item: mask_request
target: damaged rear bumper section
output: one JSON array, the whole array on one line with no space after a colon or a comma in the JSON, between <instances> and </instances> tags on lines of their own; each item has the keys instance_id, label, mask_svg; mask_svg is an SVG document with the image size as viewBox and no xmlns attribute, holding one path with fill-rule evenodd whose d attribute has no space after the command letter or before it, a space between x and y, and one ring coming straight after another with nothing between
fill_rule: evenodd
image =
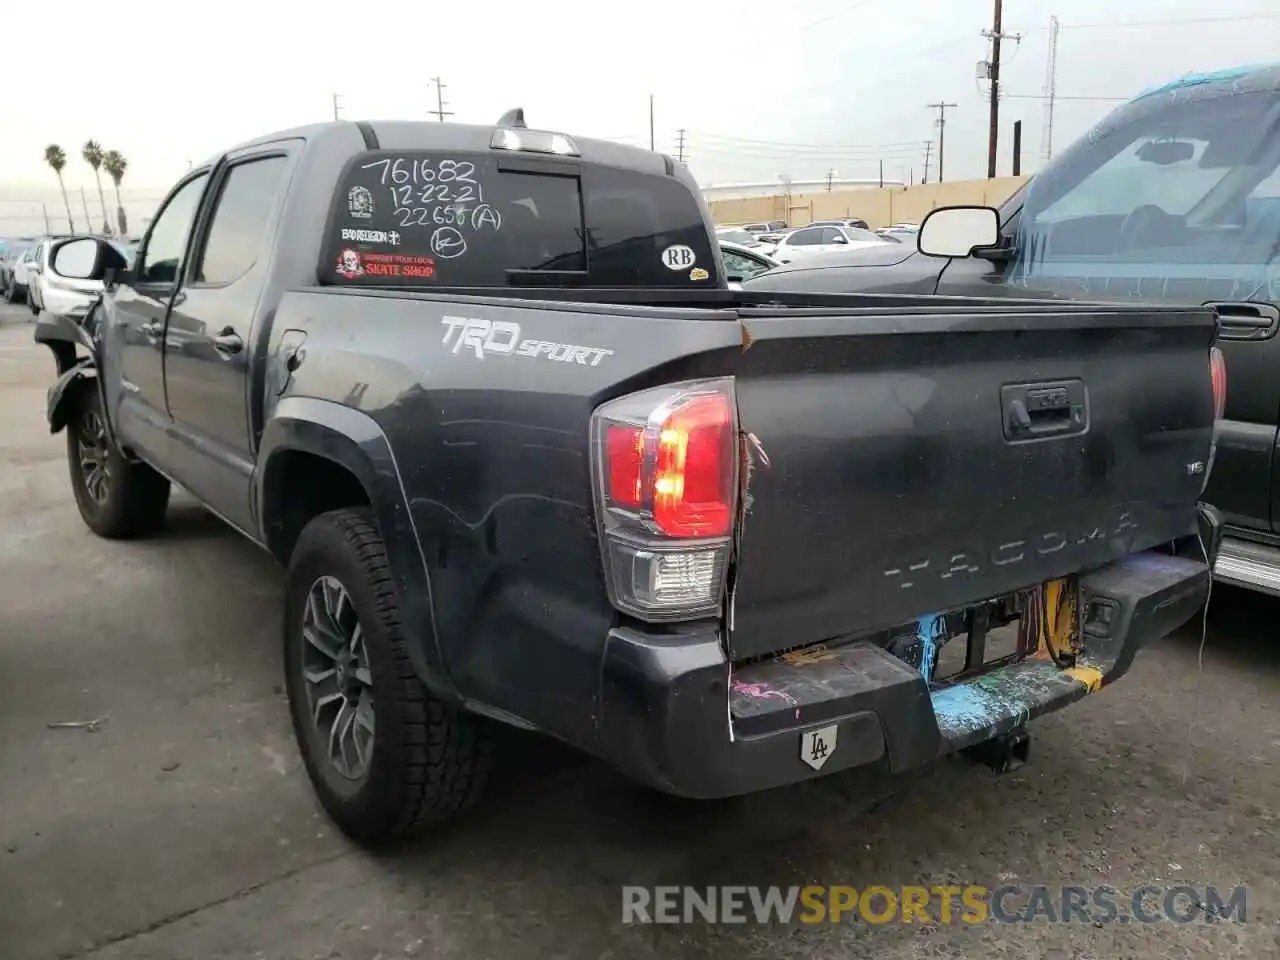
<instances>
[{"instance_id":1,"label":"damaged rear bumper section","mask_svg":"<svg viewBox=\"0 0 1280 960\"><path fill-rule=\"evenodd\" d=\"M1183 625L1204 605L1209 587L1209 566L1201 560L1147 551L1080 577L1080 648L1074 666L1062 668L1051 659L1023 659L932 691L918 672L876 644L864 642L800 652L730 671L718 633L656 637L632 628L617 628L609 635L601 679L600 752L623 771L664 791L689 797L710 798L746 794L870 764L897 773L1018 729L1031 719L1070 704L1124 675L1138 650ZM823 742L817 757L802 755L819 731Z\"/></svg>"}]
</instances>

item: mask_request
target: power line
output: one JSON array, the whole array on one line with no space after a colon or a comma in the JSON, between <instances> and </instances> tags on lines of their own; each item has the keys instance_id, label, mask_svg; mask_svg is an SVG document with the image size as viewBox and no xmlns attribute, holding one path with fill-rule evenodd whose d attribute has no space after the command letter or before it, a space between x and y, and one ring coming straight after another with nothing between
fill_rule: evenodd
<instances>
[{"instance_id":1,"label":"power line","mask_svg":"<svg viewBox=\"0 0 1280 960\"><path fill-rule=\"evenodd\" d=\"M1119 97L1084 95L1080 96L1074 95L1063 95L1054 93L1052 98L1057 101L1086 101L1119 103L1131 101L1135 96ZM1001 93L1001 99L1016 99L1039 100L1046 99L1047 94L1015 94Z\"/></svg>"},{"instance_id":2,"label":"power line","mask_svg":"<svg viewBox=\"0 0 1280 960\"><path fill-rule=\"evenodd\" d=\"M1077 24L1067 23L1061 25L1061 29L1068 30L1097 29L1119 29L1143 27L1156 27L1203 24L1210 23L1245 22L1261 20L1280 19L1280 12L1233 16L1185 18L1170 18L1146 20L1103 22Z\"/></svg>"},{"instance_id":3,"label":"power line","mask_svg":"<svg viewBox=\"0 0 1280 960\"><path fill-rule=\"evenodd\" d=\"M439 76L432 78L432 82L436 87L437 110L427 112L435 114L439 122L443 123L446 116L453 116L454 112L445 110L446 101L444 100L443 93L446 86Z\"/></svg>"},{"instance_id":4,"label":"power line","mask_svg":"<svg viewBox=\"0 0 1280 960\"><path fill-rule=\"evenodd\" d=\"M861 0L861 2L856 2L848 8L810 22L799 27L793 32L797 34L808 31L814 27L819 26L868 6L876 0Z\"/></svg>"},{"instance_id":5,"label":"power line","mask_svg":"<svg viewBox=\"0 0 1280 960\"><path fill-rule=\"evenodd\" d=\"M838 149L876 149L895 146L918 146L920 141L904 141L884 143L834 143L830 142L820 143L766 140L741 137L734 135L722 134L705 131L689 130L689 134L696 137L732 143L751 144L758 144L766 146L788 146L825 149L831 148Z\"/></svg>"}]
</instances>

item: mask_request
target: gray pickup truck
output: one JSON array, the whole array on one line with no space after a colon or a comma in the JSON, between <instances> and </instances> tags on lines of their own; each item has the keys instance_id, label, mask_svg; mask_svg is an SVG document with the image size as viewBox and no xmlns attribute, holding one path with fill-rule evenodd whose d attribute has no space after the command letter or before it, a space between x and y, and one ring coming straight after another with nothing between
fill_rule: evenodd
<instances>
[{"instance_id":1,"label":"gray pickup truck","mask_svg":"<svg viewBox=\"0 0 1280 960\"><path fill-rule=\"evenodd\" d=\"M664 791L707 799L769 788L860 766L905 771L950 751L980 748L997 767L1025 758L1026 722L1121 677L1141 646L1180 626L1203 605L1220 524L1200 499L1210 464L1218 389L1210 370L1216 318L1209 309L898 296L751 295L729 289L705 207L689 173L665 155L528 128L518 112L497 125L328 123L279 133L236 147L187 172L158 210L131 266L108 244L88 237L59 242L49 262L57 275L105 282L103 299L74 329L41 327L60 372L48 395L51 429L66 430L71 484L83 521L103 538L142 536L161 526L174 482L288 568L282 634L288 695L299 747L321 804L349 836L376 845L466 808L490 769L492 732L504 724L553 735ZM937 215L926 243L967 249L996 241L996 223Z\"/></svg>"}]
</instances>

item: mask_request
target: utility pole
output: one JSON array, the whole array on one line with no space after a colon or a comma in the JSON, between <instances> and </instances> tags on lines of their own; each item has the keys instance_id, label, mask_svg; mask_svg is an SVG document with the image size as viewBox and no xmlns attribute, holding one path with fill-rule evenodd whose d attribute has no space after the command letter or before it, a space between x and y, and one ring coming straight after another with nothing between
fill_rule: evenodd
<instances>
[{"instance_id":1,"label":"utility pole","mask_svg":"<svg viewBox=\"0 0 1280 960\"><path fill-rule=\"evenodd\" d=\"M933 141L926 141L925 150L923 172L921 183L923 185L928 183L928 177L929 173Z\"/></svg>"},{"instance_id":2,"label":"utility pole","mask_svg":"<svg viewBox=\"0 0 1280 960\"><path fill-rule=\"evenodd\" d=\"M938 145L938 182L942 182L944 178L944 161L945 139L946 110L958 107L956 103L939 102L927 105L931 109L935 109L939 112L936 123L939 132Z\"/></svg>"},{"instance_id":3,"label":"utility pole","mask_svg":"<svg viewBox=\"0 0 1280 960\"><path fill-rule=\"evenodd\" d=\"M1046 68L1046 76L1043 90L1045 101L1041 148L1044 161L1052 160L1053 148L1053 130L1056 94L1056 69L1058 38L1060 25L1057 16L1050 17L1048 57Z\"/></svg>"},{"instance_id":4,"label":"utility pole","mask_svg":"<svg viewBox=\"0 0 1280 960\"><path fill-rule=\"evenodd\" d=\"M833 181L835 173L834 168L828 170L826 177L827 192L832 192Z\"/></svg>"},{"instance_id":5,"label":"utility pole","mask_svg":"<svg viewBox=\"0 0 1280 960\"><path fill-rule=\"evenodd\" d=\"M654 94L649 94L649 118L650 146L651 152L655 150L654 121Z\"/></svg>"},{"instance_id":6,"label":"utility pole","mask_svg":"<svg viewBox=\"0 0 1280 960\"><path fill-rule=\"evenodd\" d=\"M92 232L93 228L92 224L93 222L90 214L84 187L82 186L80 189L82 200L82 204L86 219L86 228L88 232Z\"/></svg>"},{"instance_id":7,"label":"utility pole","mask_svg":"<svg viewBox=\"0 0 1280 960\"><path fill-rule=\"evenodd\" d=\"M879 187L882 188L884 187L884 162L882 158L879 162Z\"/></svg>"},{"instance_id":8,"label":"utility pole","mask_svg":"<svg viewBox=\"0 0 1280 960\"><path fill-rule=\"evenodd\" d=\"M333 119L336 121L340 119L340 95L336 91L332 95L332 99Z\"/></svg>"},{"instance_id":9,"label":"utility pole","mask_svg":"<svg viewBox=\"0 0 1280 960\"><path fill-rule=\"evenodd\" d=\"M988 156L988 178L996 177L997 165L1001 53L1001 43L1004 38L1020 42L1022 34L1006 34L1002 32L1002 24L1003 0L994 0L993 21L992 31L983 31L983 36L991 41L991 57L987 64L987 74L991 84Z\"/></svg>"},{"instance_id":10,"label":"utility pole","mask_svg":"<svg viewBox=\"0 0 1280 960\"><path fill-rule=\"evenodd\" d=\"M680 128L678 132L677 159L681 164L685 164L684 153L686 132L686 128Z\"/></svg>"},{"instance_id":11,"label":"utility pole","mask_svg":"<svg viewBox=\"0 0 1280 960\"><path fill-rule=\"evenodd\" d=\"M1012 176L1021 176L1022 127L1022 120L1016 120L1013 126L1012 167Z\"/></svg>"},{"instance_id":12,"label":"utility pole","mask_svg":"<svg viewBox=\"0 0 1280 960\"><path fill-rule=\"evenodd\" d=\"M437 110L427 112L435 114L439 122L443 123L446 116L451 116L455 113L444 109L446 104L443 94L445 86L439 76L432 78L432 83L436 86L437 100Z\"/></svg>"}]
</instances>

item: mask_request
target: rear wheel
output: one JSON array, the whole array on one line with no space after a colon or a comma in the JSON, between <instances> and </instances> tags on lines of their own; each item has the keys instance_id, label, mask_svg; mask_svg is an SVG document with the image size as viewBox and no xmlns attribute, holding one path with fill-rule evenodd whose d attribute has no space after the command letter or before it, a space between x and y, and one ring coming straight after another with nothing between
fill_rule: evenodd
<instances>
[{"instance_id":1,"label":"rear wheel","mask_svg":"<svg viewBox=\"0 0 1280 960\"><path fill-rule=\"evenodd\" d=\"M340 829L357 842L375 846L399 839L420 825L447 820L468 808L479 794L491 766L491 745L484 720L454 710L428 693L410 661L384 545L367 509L343 509L319 515L303 529L292 556L287 579L284 633L286 681L296 738L308 773L321 804Z\"/></svg>"},{"instance_id":2,"label":"rear wheel","mask_svg":"<svg viewBox=\"0 0 1280 960\"><path fill-rule=\"evenodd\" d=\"M120 539L146 535L159 529L164 521L170 494L170 482L145 464L129 461L110 440L96 384L89 383L81 389L79 410L67 429L67 449L71 486L82 519L93 532L105 538Z\"/></svg>"}]
</instances>

